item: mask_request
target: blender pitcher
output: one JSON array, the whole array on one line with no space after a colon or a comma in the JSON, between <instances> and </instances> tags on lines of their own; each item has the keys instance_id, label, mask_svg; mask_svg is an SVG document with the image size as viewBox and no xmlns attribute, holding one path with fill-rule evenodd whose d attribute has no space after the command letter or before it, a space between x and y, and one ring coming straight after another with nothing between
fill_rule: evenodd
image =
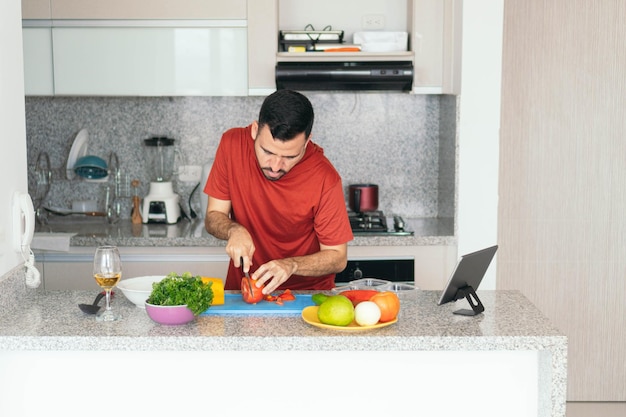
<instances>
[{"instance_id":1,"label":"blender pitcher","mask_svg":"<svg viewBox=\"0 0 626 417\"><path fill-rule=\"evenodd\" d=\"M145 139L144 141L149 172L151 182L167 182L171 180L174 171L175 149L174 145L175 139L164 137L152 137L154 138Z\"/></svg>"},{"instance_id":2,"label":"blender pitcher","mask_svg":"<svg viewBox=\"0 0 626 417\"><path fill-rule=\"evenodd\" d=\"M160 223L173 224L178 222L181 218L180 203L179 204L180 197L173 190L173 185L171 181L174 171L175 149L174 144L176 140L164 137L154 137L144 140L147 166L149 171L150 179L149 193L144 199L141 212L143 223Z\"/></svg>"}]
</instances>

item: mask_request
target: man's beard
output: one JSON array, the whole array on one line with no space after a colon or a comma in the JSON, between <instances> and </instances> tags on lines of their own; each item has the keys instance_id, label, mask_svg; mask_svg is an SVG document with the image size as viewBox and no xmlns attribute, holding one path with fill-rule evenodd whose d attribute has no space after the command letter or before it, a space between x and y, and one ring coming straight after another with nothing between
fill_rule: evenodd
<instances>
[{"instance_id":1,"label":"man's beard","mask_svg":"<svg viewBox=\"0 0 626 417\"><path fill-rule=\"evenodd\" d=\"M281 175L277 177L275 177L268 175L268 172L275 172L268 168L262 168L262 171L266 179L270 180L271 181L276 181L282 178L286 173L287 172L283 170L279 170L278 173L282 174Z\"/></svg>"}]
</instances>

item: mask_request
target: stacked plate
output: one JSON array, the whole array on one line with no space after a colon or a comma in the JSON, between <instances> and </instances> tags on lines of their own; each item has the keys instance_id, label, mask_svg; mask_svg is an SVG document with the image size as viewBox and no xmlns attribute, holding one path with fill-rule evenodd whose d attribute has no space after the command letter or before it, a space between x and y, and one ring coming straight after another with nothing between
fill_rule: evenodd
<instances>
[{"instance_id":1,"label":"stacked plate","mask_svg":"<svg viewBox=\"0 0 626 417\"><path fill-rule=\"evenodd\" d=\"M77 175L89 181L102 181L106 179L108 175L108 168L106 162L101 158L94 155L87 155L89 135L87 129L81 129L76 136L73 142L68 158L66 169L66 174L68 179L73 180Z\"/></svg>"},{"instance_id":2,"label":"stacked plate","mask_svg":"<svg viewBox=\"0 0 626 417\"><path fill-rule=\"evenodd\" d=\"M85 128L79 131L74 140L69 154L66 168L66 172L67 178L71 180L75 178L76 174L74 168L78 159L86 155L87 155L88 141L88 132Z\"/></svg>"}]
</instances>

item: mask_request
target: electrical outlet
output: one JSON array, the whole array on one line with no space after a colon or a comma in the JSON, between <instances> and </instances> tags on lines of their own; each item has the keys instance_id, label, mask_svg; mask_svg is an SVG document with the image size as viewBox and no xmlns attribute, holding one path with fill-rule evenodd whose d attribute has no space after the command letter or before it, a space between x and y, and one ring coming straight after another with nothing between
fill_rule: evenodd
<instances>
[{"instance_id":1,"label":"electrical outlet","mask_svg":"<svg viewBox=\"0 0 626 417\"><path fill-rule=\"evenodd\" d=\"M369 15L364 15L362 18L362 28L369 30L384 29L385 25L385 16L380 14L371 14Z\"/></svg>"},{"instance_id":2,"label":"electrical outlet","mask_svg":"<svg viewBox=\"0 0 626 417\"><path fill-rule=\"evenodd\" d=\"M188 182L193 183L200 182L202 174L202 166L190 165L182 166L179 169L178 177L181 182Z\"/></svg>"}]
</instances>

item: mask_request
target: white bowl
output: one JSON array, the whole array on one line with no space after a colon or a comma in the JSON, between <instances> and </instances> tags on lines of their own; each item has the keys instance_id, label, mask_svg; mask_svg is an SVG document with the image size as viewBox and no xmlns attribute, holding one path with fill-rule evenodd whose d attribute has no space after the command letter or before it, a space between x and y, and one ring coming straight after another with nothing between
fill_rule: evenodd
<instances>
[{"instance_id":1,"label":"white bowl","mask_svg":"<svg viewBox=\"0 0 626 417\"><path fill-rule=\"evenodd\" d=\"M140 308L145 308L145 302L152 292L152 283L161 281L166 276L145 276L141 277L131 278L122 280L118 283L117 288L120 289L126 298Z\"/></svg>"}]
</instances>

